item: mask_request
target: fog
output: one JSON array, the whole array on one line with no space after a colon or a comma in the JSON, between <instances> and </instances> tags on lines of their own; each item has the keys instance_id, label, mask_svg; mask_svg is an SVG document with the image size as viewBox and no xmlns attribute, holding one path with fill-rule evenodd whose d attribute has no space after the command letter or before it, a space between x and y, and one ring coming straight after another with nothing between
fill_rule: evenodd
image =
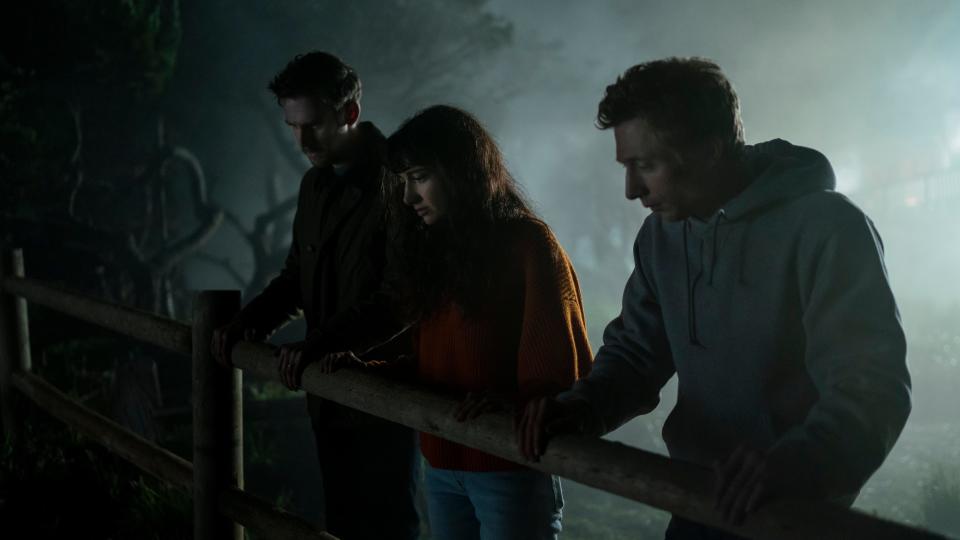
<instances>
[{"instance_id":1,"label":"fog","mask_svg":"<svg viewBox=\"0 0 960 540\"><path fill-rule=\"evenodd\" d=\"M952 464L951 476L958 477L956 450L929 447L956 444L959 427L955 421L960 399L948 389L957 382L960 344L957 273L960 255L955 239L960 231L956 209L960 195L960 2L669 2L514 3L494 2L490 8L515 22L517 34L552 44L550 52L519 93L505 102L496 131L512 167L572 255L581 274L595 265L579 240L591 217L582 211L615 213L638 228L645 214L641 206L623 199L623 170L614 162L612 133L592 128L598 100L620 72L637 62L668 56L702 56L718 61L739 92L747 143L777 138L818 149L830 159L837 174L838 188L870 214L885 242L887 267L908 333L910 367L914 375L915 411L897 449L859 499L858 506L902 519L920 520L916 489L939 464ZM595 347L603 324L617 313L616 301L630 267L628 244L621 244L624 264L601 280L583 280ZM669 386L659 409L648 419L639 419L611 435L615 438L664 452L656 433L675 397ZM591 201L602 190L602 205Z\"/></svg>"},{"instance_id":2,"label":"fog","mask_svg":"<svg viewBox=\"0 0 960 540\"><path fill-rule=\"evenodd\" d=\"M475 113L496 136L513 173L573 260L582 289L591 343L597 350L605 324L618 314L624 282L632 268L631 243L647 213L639 203L624 199L623 170L614 160L613 134L594 127L597 105L607 85L634 63L670 56L702 56L718 62L739 94L747 144L778 138L822 151L834 165L839 189L873 218L884 242L886 264L908 337L908 360L914 381L914 411L893 453L865 489L856 506L895 520L935 527L942 478L953 478L960 494L960 398L953 388L960 382L960 252L956 241L960 230L960 122L960 2L954 0L880 1L634 1L460 0L317 2L207 0L181 3L182 35L168 84L155 102L133 106L104 121L118 146L101 152L101 162L116 160L128 175L135 169L116 148L136 148L132 161L145 159L161 116L166 138L194 152L207 177L211 203L229 211L228 218L199 253L186 258L177 276L183 289L248 288L257 269L275 272L283 254L278 247L270 260L255 260L250 240L243 238L263 212L295 194L307 163L297 149L265 84L296 54L312 50L332 51L356 68L363 82L362 118L375 122L386 135L419 109L437 103L452 103ZM666 515L624 500L570 484L565 526L569 538L660 537ZM673 380L656 411L629 423L609 437L665 454L659 430L676 397ZM185 185L170 188L171 237L193 225ZM289 243L290 215L268 230L276 247ZM94 170L97 139L87 138L86 164ZM303 327L291 326L277 340L298 339ZM0 64L3 70L21 59L10 54ZM310 440L303 432L285 440ZM139 134L118 142L117 133Z\"/></svg>"},{"instance_id":3,"label":"fog","mask_svg":"<svg viewBox=\"0 0 960 540\"><path fill-rule=\"evenodd\" d=\"M576 199L583 194L557 191L557 181L569 183L571 176L605 184L611 192L619 192L622 172L613 160L612 134L591 128L603 88L629 65L664 56L703 56L719 62L739 93L748 143L780 138L824 152L835 166L840 190L871 211L870 203L882 193L903 190L900 200L875 209L874 217L888 242L887 261L898 294L950 303L950 268L956 268L958 251L947 249L958 224L946 211L933 223L923 205L947 202L928 200L923 192L910 192L911 182L944 174L956 180L960 157L960 69L956 60L960 45L960 6L955 2L684 2L522 3L496 2L490 7L515 21L517 34L529 33L554 44L548 62L517 95L502 105L506 112L496 130L517 176L523 180L546 216L568 235L570 216L556 211L552 199ZM895 229L922 227L903 242ZM638 224L643 210L636 209Z\"/></svg>"},{"instance_id":4,"label":"fog","mask_svg":"<svg viewBox=\"0 0 960 540\"><path fill-rule=\"evenodd\" d=\"M597 105L605 87L632 64L667 56L703 56L718 62L739 92L747 143L779 138L822 151L834 165L839 189L869 213L884 240L888 270L907 327L916 409L894 454L863 492L857 506L903 521L924 522L923 485L944 466L956 477L958 429L955 417L960 401L951 389L957 380L960 345L958 293L954 269L960 268L960 253L953 240L960 231L960 221L953 209L960 201L960 3L947 1L771 2L767 1L679 2L566 2L494 0L487 10L513 27L510 44L453 75L453 82L439 88L424 80L413 82L428 88L401 107L382 96L375 57L349 57L339 43L316 42L344 55L365 79L365 115L388 133L419 108L438 102L457 104L475 112L494 132L516 177L572 257L581 281L592 343L598 348L603 327L618 311L623 284L632 266L629 247L646 213L641 206L623 198L623 171L615 161L612 134L593 127ZM675 380L665 389L663 403L653 414L630 423L610 436L660 453L666 452L658 431L675 398ZM630 518L654 530L663 524L663 515L653 514ZM574 491L573 515L595 493ZM617 533L618 528L594 529L574 522L574 529ZM620 502L605 500L601 506L619 509ZM291 170L288 190L297 184Z\"/></svg>"}]
</instances>

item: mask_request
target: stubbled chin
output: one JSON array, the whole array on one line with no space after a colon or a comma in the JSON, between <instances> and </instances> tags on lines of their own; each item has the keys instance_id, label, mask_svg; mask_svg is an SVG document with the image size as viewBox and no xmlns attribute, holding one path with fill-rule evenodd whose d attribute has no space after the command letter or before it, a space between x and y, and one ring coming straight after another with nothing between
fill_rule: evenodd
<instances>
[{"instance_id":1,"label":"stubbled chin","mask_svg":"<svg viewBox=\"0 0 960 540\"><path fill-rule=\"evenodd\" d=\"M327 160L322 156L313 156L313 157L308 154L304 154L305 156L311 164L316 167L323 167L327 165Z\"/></svg>"},{"instance_id":2,"label":"stubbled chin","mask_svg":"<svg viewBox=\"0 0 960 540\"><path fill-rule=\"evenodd\" d=\"M662 210L659 210L652 213L659 215L662 220L668 222L674 222L681 221L685 218L679 215L675 212L666 212Z\"/></svg>"}]
</instances>

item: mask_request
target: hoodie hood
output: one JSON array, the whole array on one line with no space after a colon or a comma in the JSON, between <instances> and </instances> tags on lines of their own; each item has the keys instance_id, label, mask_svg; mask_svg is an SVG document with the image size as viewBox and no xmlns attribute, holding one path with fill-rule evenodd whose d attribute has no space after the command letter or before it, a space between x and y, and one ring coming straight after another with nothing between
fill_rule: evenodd
<instances>
[{"instance_id":1,"label":"hoodie hood","mask_svg":"<svg viewBox=\"0 0 960 540\"><path fill-rule=\"evenodd\" d=\"M735 221L754 213L788 200L816 191L831 190L835 188L835 176L829 162L825 156L816 150L794 145L782 139L776 139L746 147L745 152L748 173L753 179L744 191L724 205L722 211L727 221Z\"/></svg>"},{"instance_id":2,"label":"hoodie hood","mask_svg":"<svg viewBox=\"0 0 960 540\"><path fill-rule=\"evenodd\" d=\"M719 257L723 249L719 228L724 225L740 225L731 246L725 249L736 259L738 284L744 284L744 268L752 218L783 203L814 192L833 190L835 186L835 176L827 158L816 150L793 145L781 138L746 147L744 156L751 181L743 191L724 205L707 221L688 217L683 224L683 247L688 307L688 331L690 344L703 347L698 333L697 294L701 278L706 273L706 285L713 287ZM691 236L697 239L691 243Z\"/></svg>"}]
</instances>

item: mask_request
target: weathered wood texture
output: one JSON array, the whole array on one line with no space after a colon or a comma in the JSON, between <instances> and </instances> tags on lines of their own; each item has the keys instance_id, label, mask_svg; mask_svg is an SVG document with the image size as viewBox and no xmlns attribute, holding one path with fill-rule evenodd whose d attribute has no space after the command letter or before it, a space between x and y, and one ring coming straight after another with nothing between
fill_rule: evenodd
<instances>
[{"instance_id":1,"label":"weathered wood texture","mask_svg":"<svg viewBox=\"0 0 960 540\"><path fill-rule=\"evenodd\" d=\"M218 510L218 496L225 488L243 488L241 371L216 364L211 351L211 341L214 330L230 321L240 309L240 291L202 291L195 296L192 334L193 356L193 433L194 539L201 540L243 539L243 528Z\"/></svg>"},{"instance_id":2,"label":"weathered wood texture","mask_svg":"<svg viewBox=\"0 0 960 540\"><path fill-rule=\"evenodd\" d=\"M273 506L268 503L241 490L235 489L227 489L220 492L219 507L222 514L234 520L257 533L259 537L275 540L337 540L334 536L320 530L315 526L299 516Z\"/></svg>"},{"instance_id":3,"label":"weathered wood texture","mask_svg":"<svg viewBox=\"0 0 960 540\"><path fill-rule=\"evenodd\" d=\"M543 458L537 463L526 462L516 447L511 416L504 414L487 414L467 423L459 423L452 416L456 401L415 386L385 379L361 370L342 370L330 375L322 375L313 364L303 373L303 386L306 391L354 408L520 463L653 506L687 518L751 538L764 539L940 539L945 537L837 506L796 500L784 500L767 505L748 518L740 528L724 524L713 505L713 474L706 469L608 440L578 436L563 436L551 441ZM264 344L240 343L233 350L233 364L260 377L279 380L272 348Z\"/></svg>"},{"instance_id":4,"label":"weathered wood texture","mask_svg":"<svg viewBox=\"0 0 960 540\"><path fill-rule=\"evenodd\" d=\"M133 308L121 306L100 300L92 297L49 285L34 279L5 276L0 284L5 291L21 297L25 300L135 339L188 356L191 354L191 328L187 324Z\"/></svg>"},{"instance_id":5,"label":"weathered wood texture","mask_svg":"<svg viewBox=\"0 0 960 540\"><path fill-rule=\"evenodd\" d=\"M111 420L81 405L39 377L29 373L19 373L14 375L14 386L47 413L62 421L72 428L96 441L114 453L148 473L171 484L188 489L192 487L192 466L189 462L142 437L129 431Z\"/></svg>"},{"instance_id":6,"label":"weathered wood texture","mask_svg":"<svg viewBox=\"0 0 960 540\"><path fill-rule=\"evenodd\" d=\"M13 385L43 410L147 473L176 487L190 491L193 485L193 465L182 458L127 430L118 424L78 403L39 377L28 373L14 374ZM229 488L220 492L218 499L218 509L226 516L268 538L275 539L297 538L323 540L336 540L333 536L319 530L303 518L279 508L255 496L234 488Z\"/></svg>"},{"instance_id":7,"label":"weathered wood texture","mask_svg":"<svg viewBox=\"0 0 960 540\"><path fill-rule=\"evenodd\" d=\"M14 387L43 410L148 473L176 487L193 491L195 470L193 464L78 403L39 377L29 373L30 362L26 304L27 300L122 334L186 355L192 354L201 368L193 373L205 386L201 394L208 399L195 401L194 412L207 427L194 451L207 466L199 475L207 488L202 495L207 519L201 520L199 538L243 538L242 524L270 539L301 538L321 540L337 540L307 521L242 490L242 429L241 374L237 369L222 369L213 362L207 345L214 328L229 319L239 309L240 299L237 291L205 293L198 297L198 321L193 327L135 309L119 306L24 278L22 255L17 251L3 253L0 276L0 309L7 309L0 316L0 382L4 383L3 405ZM203 336L197 342L200 346L193 350L193 333ZM4 417L10 408L3 406Z\"/></svg>"},{"instance_id":8,"label":"weathered wood texture","mask_svg":"<svg viewBox=\"0 0 960 540\"><path fill-rule=\"evenodd\" d=\"M15 437L21 427L15 411L15 401L12 392L12 378L15 373L31 371L31 357L27 307L26 300L0 290L0 417L5 435L10 438ZM1 249L0 254L0 283L5 277L22 278L25 274L22 249Z\"/></svg>"}]
</instances>

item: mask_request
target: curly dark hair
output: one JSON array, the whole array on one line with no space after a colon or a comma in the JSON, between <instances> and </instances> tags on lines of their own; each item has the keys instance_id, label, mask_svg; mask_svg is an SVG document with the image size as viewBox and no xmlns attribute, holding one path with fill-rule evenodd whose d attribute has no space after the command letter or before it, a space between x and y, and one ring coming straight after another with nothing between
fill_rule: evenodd
<instances>
[{"instance_id":1,"label":"curly dark hair","mask_svg":"<svg viewBox=\"0 0 960 540\"><path fill-rule=\"evenodd\" d=\"M397 252L405 295L405 303L414 319L428 316L451 300L468 316L480 315L489 300L495 272L491 265L492 255L501 247L497 240L502 227L517 220L537 219L506 166L501 152L492 137L473 115L452 106L438 105L423 110L403 123L388 139L388 165L397 174L418 165L434 170L446 197L447 214L439 221L429 227L402 201L403 181L397 181L390 186L387 206L394 233L393 245Z\"/></svg>"},{"instance_id":2,"label":"curly dark hair","mask_svg":"<svg viewBox=\"0 0 960 540\"><path fill-rule=\"evenodd\" d=\"M320 97L335 110L339 110L349 102L359 102L362 94L361 82L354 69L335 56L326 52L314 51L304 54L298 55L279 73L269 82L268 89L273 92L279 102L286 98L305 97Z\"/></svg>"},{"instance_id":3,"label":"curly dark hair","mask_svg":"<svg viewBox=\"0 0 960 540\"><path fill-rule=\"evenodd\" d=\"M716 62L701 58L681 58L673 57L639 64L630 68L611 85L607 86L604 97L599 104L596 124L599 129L606 129L640 116L647 121L666 144L681 154L687 149L711 139L719 139L726 155L738 155L744 147L744 136L738 96Z\"/></svg>"}]
</instances>

